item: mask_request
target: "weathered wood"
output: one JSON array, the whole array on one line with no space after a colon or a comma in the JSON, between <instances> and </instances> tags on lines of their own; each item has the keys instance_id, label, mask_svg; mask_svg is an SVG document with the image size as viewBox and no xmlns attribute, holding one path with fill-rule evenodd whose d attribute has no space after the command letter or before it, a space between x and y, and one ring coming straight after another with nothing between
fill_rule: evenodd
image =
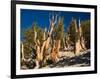
<instances>
[{"instance_id":1,"label":"weathered wood","mask_svg":"<svg viewBox=\"0 0 100 79\"><path fill-rule=\"evenodd\" d=\"M60 55L59 57L60 53L59 55L60 43L62 41L58 40L54 40L54 42L51 53L51 60L55 63L59 61L59 59Z\"/></svg>"},{"instance_id":2,"label":"weathered wood","mask_svg":"<svg viewBox=\"0 0 100 79\"><path fill-rule=\"evenodd\" d=\"M36 62L36 68L40 67L38 66L42 64L39 63L42 63L43 65L43 61L46 61L42 59L45 57L47 57L43 55L47 55L43 53L47 53L45 51L46 49L47 51L50 45L51 37L51 35L52 33L55 25L57 21L57 15L55 20L53 15L51 20L50 18L50 31L48 33L48 37L46 39L45 31L43 35L43 40L44 40L42 44L40 45L39 39L38 41L37 39L36 48L37 52L35 53L37 53ZM41 47L41 45L42 45L42 46ZM58 49L57 48L57 50L58 50ZM47 58L45 58L45 59L46 59ZM45 49L45 50L44 50L44 49Z\"/></svg>"},{"instance_id":3,"label":"weathered wood","mask_svg":"<svg viewBox=\"0 0 100 79\"><path fill-rule=\"evenodd\" d=\"M22 60L25 60L24 55L24 46L22 42L21 44L21 50L22 56Z\"/></svg>"},{"instance_id":4,"label":"weathered wood","mask_svg":"<svg viewBox=\"0 0 100 79\"><path fill-rule=\"evenodd\" d=\"M84 39L82 35L82 30L80 20L79 21L79 25L76 29L76 25L77 25L75 20L75 25L77 36L78 37L75 44L75 51L76 55L78 55L82 52L80 51L86 50Z\"/></svg>"}]
</instances>

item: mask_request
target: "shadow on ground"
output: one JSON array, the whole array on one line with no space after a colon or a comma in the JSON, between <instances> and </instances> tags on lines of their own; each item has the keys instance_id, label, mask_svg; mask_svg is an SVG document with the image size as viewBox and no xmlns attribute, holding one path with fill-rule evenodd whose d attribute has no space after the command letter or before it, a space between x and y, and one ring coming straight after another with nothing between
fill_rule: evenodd
<instances>
[{"instance_id":1,"label":"shadow on ground","mask_svg":"<svg viewBox=\"0 0 100 79\"><path fill-rule=\"evenodd\" d=\"M73 66L77 67L90 66L90 52L87 53L79 56L77 56L70 58L66 57L68 58L64 57L62 57L60 61L56 63L49 66L50 68L59 67L64 67Z\"/></svg>"}]
</instances>

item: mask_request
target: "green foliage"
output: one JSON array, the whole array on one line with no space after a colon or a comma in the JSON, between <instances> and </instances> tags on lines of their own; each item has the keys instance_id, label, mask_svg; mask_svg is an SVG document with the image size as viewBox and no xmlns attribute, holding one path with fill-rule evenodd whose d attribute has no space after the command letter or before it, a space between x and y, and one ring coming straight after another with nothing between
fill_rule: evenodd
<instances>
[{"instance_id":1,"label":"green foliage","mask_svg":"<svg viewBox=\"0 0 100 79\"><path fill-rule=\"evenodd\" d=\"M90 20L86 20L81 22L82 35L85 40L86 48L90 48ZM75 43L79 37L80 36L78 32L76 32L74 19L72 19L71 24L70 22L67 32L68 37L69 36L71 42L75 44ZM79 26L76 27L79 28ZM79 32L79 29L78 30Z\"/></svg>"},{"instance_id":2,"label":"green foliage","mask_svg":"<svg viewBox=\"0 0 100 79\"><path fill-rule=\"evenodd\" d=\"M36 23L33 23L33 25L31 27L24 31L24 38L25 38L23 42L24 44L24 53L26 54L27 58L32 54L32 50L35 49L35 45L37 38L40 42L41 45L43 41L43 32L44 32L39 26L38 27ZM35 31L36 33L36 41L35 38Z\"/></svg>"},{"instance_id":3,"label":"green foliage","mask_svg":"<svg viewBox=\"0 0 100 79\"><path fill-rule=\"evenodd\" d=\"M69 36L70 42L72 42L74 45L78 37L77 36L75 25L74 19L73 18L69 25L67 31L67 35Z\"/></svg>"},{"instance_id":4,"label":"green foliage","mask_svg":"<svg viewBox=\"0 0 100 79\"><path fill-rule=\"evenodd\" d=\"M82 30L83 37L85 38L86 46L88 48L90 48L90 34L91 36L90 31L90 20L86 20L81 22Z\"/></svg>"},{"instance_id":5,"label":"green foliage","mask_svg":"<svg viewBox=\"0 0 100 79\"><path fill-rule=\"evenodd\" d=\"M58 23L56 27L55 26L53 33L55 34L55 38L54 36L55 40L61 39L60 40L63 38L64 31L64 27L63 24L64 26L63 22L63 18L60 18Z\"/></svg>"},{"instance_id":6,"label":"green foliage","mask_svg":"<svg viewBox=\"0 0 100 79\"><path fill-rule=\"evenodd\" d=\"M63 19L64 21L63 17L60 17L56 27L55 27L53 32L55 36L54 37L55 40L61 40L61 48L64 44L64 40L63 42L64 36L64 28Z\"/></svg>"}]
</instances>

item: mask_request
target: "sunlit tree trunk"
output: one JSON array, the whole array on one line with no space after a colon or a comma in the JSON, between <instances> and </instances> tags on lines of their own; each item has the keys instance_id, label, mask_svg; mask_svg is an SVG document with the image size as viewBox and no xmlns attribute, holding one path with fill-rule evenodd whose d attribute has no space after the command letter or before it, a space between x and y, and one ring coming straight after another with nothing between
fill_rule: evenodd
<instances>
[{"instance_id":1,"label":"sunlit tree trunk","mask_svg":"<svg viewBox=\"0 0 100 79\"><path fill-rule=\"evenodd\" d=\"M55 21L53 17L52 18L52 19L50 21L50 31L48 33L48 37L46 39L45 31L43 35L43 40L44 40L42 44L41 45L43 46L38 45L38 42L40 43L38 39L38 41L36 45L37 49L36 47L37 52L35 53L37 53L36 64L37 65L36 68L40 67L41 65L41 63L42 65L44 60L42 59L47 56L43 56L46 54L44 54L45 52L43 51L47 50L48 50L49 46L50 46L51 36L51 35L53 31L53 29L55 25L57 18L57 16ZM44 50L44 49L45 49L45 50Z\"/></svg>"},{"instance_id":2,"label":"sunlit tree trunk","mask_svg":"<svg viewBox=\"0 0 100 79\"><path fill-rule=\"evenodd\" d=\"M80 21L79 19L79 24L78 28L76 28L77 39L76 40L75 47L75 51L76 55L80 55L82 50L85 50L86 49L84 41L82 34L81 23L80 25ZM76 24L76 19L75 22L75 27L77 27Z\"/></svg>"},{"instance_id":3,"label":"sunlit tree trunk","mask_svg":"<svg viewBox=\"0 0 100 79\"><path fill-rule=\"evenodd\" d=\"M61 45L61 40L57 40L56 42L56 46L57 58L58 56L57 61L60 56L59 52Z\"/></svg>"},{"instance_id":4,"label":"sunlit tree trunk","mask_svg":"<svg viewBox=\"0 0 100 79\"><path fill-rule=\"evenodd\" d=\"M22 42L21 47L22 45L22 51L21 49L22 55L22 60L26 59L24 57L24 46Z\"/></svg>"}]
</instances>

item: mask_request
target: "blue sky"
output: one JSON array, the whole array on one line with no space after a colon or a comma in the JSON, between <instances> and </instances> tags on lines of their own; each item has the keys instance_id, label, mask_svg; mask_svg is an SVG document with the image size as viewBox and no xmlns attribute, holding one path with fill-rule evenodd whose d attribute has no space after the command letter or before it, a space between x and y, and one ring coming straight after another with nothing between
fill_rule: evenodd
<instances>
[{"instance_id":1,"label":"blue sky","mask_svg":"<svg viewBox=\"0 0 100 79\"><path fill-rule=\"evenodd\" d=\"M74 17L78 20L80 18L81 21L86 20L90 20L90 13L86 12L75 12L71 11L73 12L65 11L55 11L41 10L35 10L31 9L33 10L29 9L21 9L21 19L20 17L21 21L21 30L26 29L32 26L32 25L35 21L39 27L40 26L42 28L47 27L48 29L49 25L49 17L50 17L52 13L57 14L62 17L64 17L64 28L66 29L71 21L73 16ZM22 34L21 35L22 37Z\"/></svg>"}]
</instances>

